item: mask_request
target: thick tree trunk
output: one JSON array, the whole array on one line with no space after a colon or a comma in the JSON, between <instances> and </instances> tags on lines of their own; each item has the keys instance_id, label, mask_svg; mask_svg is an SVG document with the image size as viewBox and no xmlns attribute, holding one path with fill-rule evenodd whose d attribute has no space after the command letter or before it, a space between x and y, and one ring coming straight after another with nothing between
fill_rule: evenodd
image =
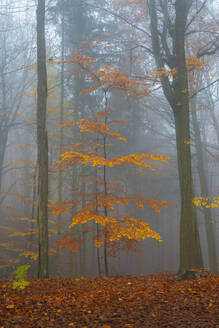
<instances>
[{"instance_id":1,"label":"thick tree trunk","mask_svg":"<svg viewBox=\"0 0 219 328\"><path fill-rule=\"evenodd\" d=\"M48 141L46 125L47 94L47 82L46 59L45 32L45 0L38 0L37 15L37 73L38 77L37 90L37 137L38 159L39 176L38 177L38 216L39 238L39 278L48 278Z\"/></svg>"},{"instance_id":2,"label":"thick tree trunk","mask_svg":"<svg viewBox=\"0 0 219 328\"><path fill-rule=\"evenodd\" d=\"M174 111L175 124L176 130L176 139L177 151L178 169L181 199L181 209L180 232L180 267L179 271L183 272L191 268L199 268L203 266L198 227L196 211L192 201L194 196L193 188L191 164L190 140L189 125L189 113L188 108L181 108L178 110Z\"/></svg>"},{"instance_id":3,"label":"thick tree trunk","mask_svg":"<svg viewBox=\"0 0 219 328\"><path fill-rule=\"evenodd\" d=\"M180 188L181 198L181 210L180 233L180 272L186 271L187 269L194 268L199 268L203 266L202 254L201 250L198 225L197 220L197 214L193 204L193 199L194 195L191 162L190 137L189 97L189 92L185 52L185 28L187 20L188 10L189 10L188 6L191 1L181 0L177 0L175 7L176 12L175 27L174 51L176 59L176 65L177 71L173 86L174 86L175 100L176 103L173 109L174 113L176 132L177 155L178 163L178 168Z\"/></svg>"},{"instance_id":4,"label":"thick tree trunk","mask_svg":"<svg viewBox=\"0 0 219 328\"><path fill-rule=\"evenodd\" d=\"M165 62L163 56L166 55L166 61L170 63L169 67L176 69L176 74L173 74L173 82L164 74L161 76L161 80L163 91L173 111L175 120L178 167L181 201L180 234L180 266L179 271L182 272L192 268L198 268L203 266L202 256L200 244L199 233L196 210L193 205L193 184L191 163L190 140L189 107L189 97L185 50L185 32L188 14L192 1L188 0L175 0L175 22L170 26L168 19L168 7L167 2L163 3L163 8L164 26L162 34L158 32L159 25L157 11L157 2L153 0L149 0L149 6L151 25L151 31L153 52L156 64L158 70L165 69ZM168 30L172 40L172 54L168 48L166 36Z\"/></svg>"}]
</instances>

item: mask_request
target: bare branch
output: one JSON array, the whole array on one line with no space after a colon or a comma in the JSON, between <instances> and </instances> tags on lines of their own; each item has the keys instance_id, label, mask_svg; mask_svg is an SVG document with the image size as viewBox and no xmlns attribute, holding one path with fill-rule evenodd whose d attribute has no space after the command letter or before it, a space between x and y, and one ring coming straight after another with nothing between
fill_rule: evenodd
<instances>
[{"instance_id":1,"label":"bare branch","mask_svg":"<svg viewBox=\"0 0 219 328\"><path fill-rule=\"evenodd\" d=\"M83 0L80 1L84 2L87 5L94 8L105 11L106 13L110 14L110 15L118 18L123 21L137 30L141 31L142 32L148 36L149 38L150 36L150 35L147 31L131 22L126 18L121 15L118 14L106 8L95 5L90 4Z\"/></svg>"},{"instance_id":2,"label":"bare branch","mask_svg":"<svg viewBox=\"0 0 219 328\"><path fill-rule=\"evenodd\" d=\"M191 19L186 26L185 30L187 30L189 26L190 26L197 16L202 10L205 6L205 5L207 2L207 0L205 0L199 9L200 10L197 10L195 14Z\"/></svg>"},{"instance_id":3,"label":"bare branch","mask_svg":"<svg viewBox=\"0 0 219 328\"><path fill-rule=\"evenodd\" d=\"M202 88L201 88L196 92L192 95L190 96L190 100L191 99L197 95L199 93L204 90L208 88L214 84L218 82L219 82L219 78L217 79L206 86Z\"/></svg>"},{"instance_id":4,"label":"bare branch","mask_svg":"<svg viewBox=\"0 0 219 328\"><path fill-rule=\"evenodd\" d=\"M216 53L219 48L219 38L218 36L215 40L211 41L206 45L199 50L197 54L198 59L199 58L205 55L212 55Z\"/></svg>"}]
</instances>

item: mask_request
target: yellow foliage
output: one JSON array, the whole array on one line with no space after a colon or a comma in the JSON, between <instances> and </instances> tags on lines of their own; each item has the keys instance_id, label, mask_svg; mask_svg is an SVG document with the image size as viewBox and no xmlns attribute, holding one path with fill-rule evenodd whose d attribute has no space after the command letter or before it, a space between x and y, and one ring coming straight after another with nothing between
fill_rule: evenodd
<instances>
[{"instance_id":1,"label":"yellow foliage","mask_svg":"<svg viewBox=\"0 0 219 328\"><path fill-rule=\"evenodd\" d=\"M24 232L14 231L16 232L14 232L8 235L11 237L22 237L32 235L38 233L36 231Z\"/></svg>"},{"instance_id":2,"label":"yellow foliage","mask_svg":"<svg viewBox=\"0 0 219 328\"><path fill-rule=\"evenodd\" d=\"M26 217L22 217L20 218L19 219L19 220L24 221L30 222L31 223L35 223L36 221L36 219L30 219Z\"/></svg>"},{"instance_id":3,"label":"yellow foliage","mask_svg":"<svg viewBox=\"0 0 219 328\"><path fill-rule=\"evenodd\" d=\"M96 247L99 248L102 246L103 242L102 240L95 240L94 242Z\"/></svg>"},{"instance_id":4,"label":"yellow foliage","mask_svg":"<svg viewBox=\"0 0 219 328\"><path fill-rule=\"evenodd\" d=\"M24 251L26 252L21 252L23 253L19 254L19 256L30 257L31 260L36 260L38 256L38 253L30 251Z\"/></svg>"},{"instance_id":5,"label":"yellow foliage","mask_svg":"<svg viewBox=\"0 0 219 328\"><path fill-rule=\"evenodd\" d=\"M219 206L219 197L215 197L214 195L213 197L209 196L211 197L197 197L193 198L193 203L196 207L201 206L208 208L218 208Z\"/></svg>"},{"instance_id":6,"label":"yellow foliage","mask_svg":"<svg viewBox=\"0 0 219 328\"><path fill-rule=\"evenodd\" d=\"M131 154L124 156L117 156L111 159L112 160L103 158L105 157L97 156L93 156L77 152L66 152L62 154L61 155L61 160L57 161L56 164L61 168L67 168L75 164L75 163L79 162L83 164L90 164L93 166L99 166L101 165L111 167L118 165L127 164L137 165L137 166L146 168L153 169L152 166L144 161L146 159L154 160L158 160L163 162L168 163L169 157L164 156L157 154L152 155L150 154L141 154L139 155L135 154Z\"/></svg>"},{"instance_id":7,"label":"yellow foliage","mask_svg":"<svg viewBox=\"0 0 219 328\"><path fill-rule=\"evenodd\" d=\"M129 239L133 239L137 241L148 238L153 238L160 242L162 241L160 235L151 229L148 224L138 219L134 218L125 218L121 224L116 218L107 216L102 216L97 213L86 208L80 212L72 218L72 223L69 228L71 228L78 224L84 224L88 222L93 221L101 225L106 228L107 234L107 238L109 242L113 242L113 241L121 239L123 236Z\"/></svg>"},{"instance_id":8,"label":"yellow foliage","mask_svg":"<svg viewBox=\"0 0 219 328\"><path fill-rule=\"evenodd\" d=\"M126 138L122 137L117 131L112 131L108 125L104 122L100 121L90 121L86 119L82 119L76 122L70 122L59 125L58 128L63 127L78 125L81 125L80 130L80 132L94 133L98 133L104 136L109 136L117 139L122 141L126 143L127 142ZM115 122L116 123L122 123L118 120L114 120L116 121L111 121L111 123Z\"/></svg>"}]
</instances>

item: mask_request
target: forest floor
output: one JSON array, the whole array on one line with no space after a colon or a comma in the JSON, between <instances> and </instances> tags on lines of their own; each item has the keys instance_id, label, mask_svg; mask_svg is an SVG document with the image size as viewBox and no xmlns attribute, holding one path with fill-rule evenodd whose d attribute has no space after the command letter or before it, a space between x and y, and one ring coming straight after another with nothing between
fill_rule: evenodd
<instances>
[{"instance_id":1,"label":"forest floor","mask_svg":"<svg viewBox=\"0 0 219 328\"><path fill-rule=\"evenodd\" d=\"M12 280L0 280L0 328L30 328L70 328L111 328L115 327L130 328L144 328L149 327L153 328L168 327L178 328L182 327L203 328L219 328L219 276L208 274L203 278L195 280L185 280L177 281L179 276L175 275L161 274L161 275L126 277L82 278L78 279L42 279L30 280L30 285L21 291L12 289Z\"/></svg>"}]
</instances>

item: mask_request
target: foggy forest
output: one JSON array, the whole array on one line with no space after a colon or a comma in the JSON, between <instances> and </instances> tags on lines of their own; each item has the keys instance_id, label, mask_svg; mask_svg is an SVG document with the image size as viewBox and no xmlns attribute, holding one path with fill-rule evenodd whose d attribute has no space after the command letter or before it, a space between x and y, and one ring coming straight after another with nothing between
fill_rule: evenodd
<instances>
[{"instance_id":1,"label":"foggy forest","mask_svg":"<svg viewBox=\"0 0 219 328\"><path fill-rule=\"evenodd\" d=\"M185 274L195 275L185 281L198 290L203 289L194 285L199 280L211 290L219 285L219 101L219 0L1 0L0 5L0 288L11 295L11 301L5 305L6 310L0 310L0 326L4 327L130 327L190 327L184 313L183 324L164 323L156 312L150 312L152 322L132 318L124 323L124 317L116 312L122 318L104 315L93 318L88 306L80 305L87 314L77 319L48 319L41 319L31 326L27 313L23 324L9 316L16 306L15 297L19 298L30 290L52 289L52 283L58 283L54 289L68 288L68 281L72 281L80 299L82 285L88 294L94 283L107 293L119 284L120 292L117 301L124 298L120 295L135 284L136 295L141 293L145 277L152 277L148 288L165 288L165 279L182 279L183 287ZM218 290L208 294L208 315L216 319ZM203 322L191 327L217 327L215 319L207 320L203 310ZM174 291L170 299L178 293Z\"/></svg>"}]
</instances>

